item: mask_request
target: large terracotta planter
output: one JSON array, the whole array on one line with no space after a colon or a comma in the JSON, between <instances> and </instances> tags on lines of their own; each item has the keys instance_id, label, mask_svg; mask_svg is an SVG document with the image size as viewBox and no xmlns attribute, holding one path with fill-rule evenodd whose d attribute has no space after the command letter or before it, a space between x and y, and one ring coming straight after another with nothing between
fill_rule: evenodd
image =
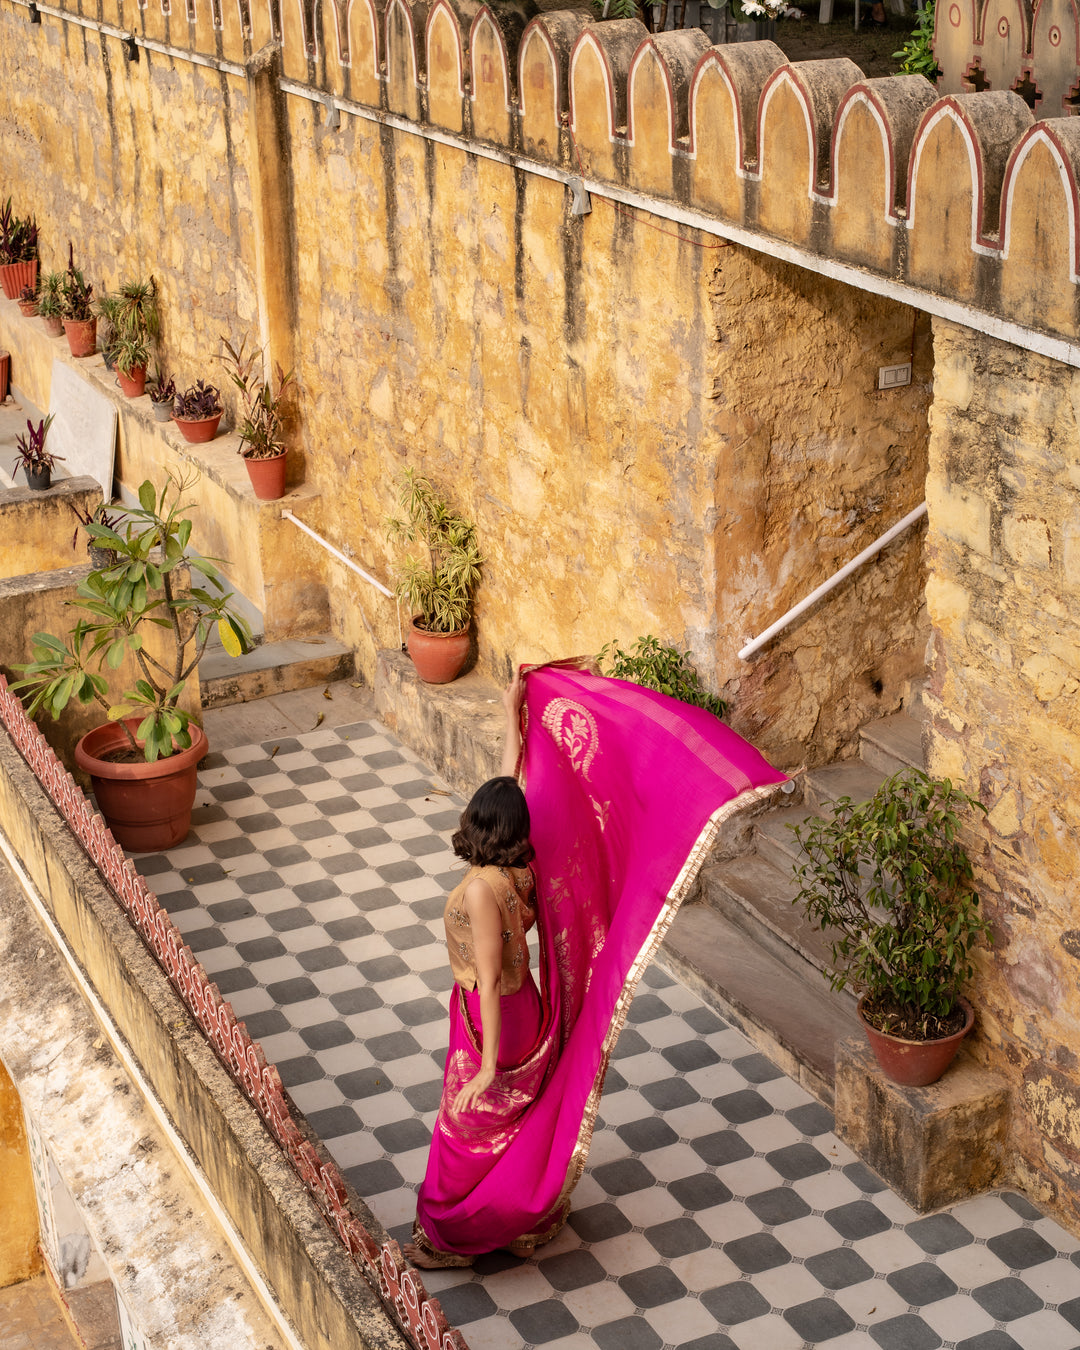
<instances>
[{"instance_id":1,"label":"large terracotta planter","mask_svg":"<svg viewBox=\"0 0 1080 1350\"><path fill-rule=\"evenodd\" d=\"M108 723L87 733L75 746L76 763L89 775L98 807L119 845L132 852L162 851L180 843L188 836L197 783L196 767L209 748L204 732L195 724L191 723L192 747L155 762L112 763L101 757L129 744L118 723ZM132 717L126 723L134 734L141 719Z\"/></svg>"},{"instance_id":2,"label":"large terracotta planter","mask_svg":"<svg viewBox=\"0 0 1080 1350\"><path fill-rule=\"evenodd\" d=\"M130 374L125 374L117 365L116 372L117 382L122 393L129 398L134 398L142 396L145 390L147 372L145 366L137 366L132 368Z\"/></svg>"},{"instance_id":3,"label":"large terracotta planter","mask_svg":"<svg viewBox=\"0 0 1080 1350\"><path fill-rule=\"evenodd\" d=\"M419 626L415 616L411 623L407 649L419 676L426 683L439 684L451 682L459 675L468 655L470 644L470 636L468 628L449 634L431 632Z\"/></svg>"},{"instance_id":4,"label":"large terracotta planter","mask_svg":"<svg viewBox=\"0 0 1080 1350\"><path fill-rule=\"evenodd\" d=\"M904 1086L928 1086L942 1077L951 1064L962 1042L973 1026L974 1012L969 1002L962 998L958 1000L965 1013L965 1022L961 1030L950 1036L930 1041L912 1041L880 1032L869 1024L863 1013L863 999L858 1000L858 1013L876 1059L884 1074L894 1082Z\"/></svg>"},{"instance_id":5,"label":"large terracotta planter","mask_svg":"<svg viewBox=\"0 0 1080 1350\"><path fill-rule=\"evenodd\" d=\"M38 270L38 260L35 259L27 262L11 263L0 266L0 285L6 298L10 300L16 300L25 286L36 290Z\"/></svg>"},{"instance_id":6,"label":"large terracotta planter","mask_svg":"<svg viewBox=\"0 0 1080 1350\"><path fill-rule=\"evenodd\" d=\"M286 452L269 459L258 459L243 457L255 496L261 500L276 500L282 497L285 491L286 463Z\"/></svg>"},{"instance_id":7,"label":"large terracotta planter","mask_svg":"<svg viewBox=\"0 0 1080 1350\"><path fill-rule=\"evenodd\" d=\"M177 418L173 419L186 441L197 444L209 442L215 437L222 414L220 413L209 418L193 420Z\"/></svg>"},{"instance_id":8,"label":"large terracotta planter","mask_svg":"<svg viewBox=\"0 0 1080 1350\"><path fill-rule=\"evenodd\" d=\"M96 349L97 318L86 320L63 319L63 326L68 342L71 355L76 358L92 356Z\"/></svg>"}]
</instances>

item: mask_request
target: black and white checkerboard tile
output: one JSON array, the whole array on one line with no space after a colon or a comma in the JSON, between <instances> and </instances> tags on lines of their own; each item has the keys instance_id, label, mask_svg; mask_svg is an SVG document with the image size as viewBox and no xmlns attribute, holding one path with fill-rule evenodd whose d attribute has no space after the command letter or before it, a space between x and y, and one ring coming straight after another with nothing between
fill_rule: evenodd
<instances>
[{"instance_id":1,"label":"black and white checkerboard tile","mask_svg":"<svg viewBox=\"0 0 1080 1350\"><path fill-rule=\"evenodd\" d=\"M468 1271L429 1272L424 1278L474 1350L543 1346L556 1350L791 1350L825 1343L834 1349L1078 1350L1080 1346L1080 1243L1017 1194L991 1194L920 1219L834 1136L831 1115L689 992L655 968L647 973L612 1061L587 1170L565 1231L530 1262L495 1252ZM395 1237L406 1238L440 1093L450 979L440 927L444 896L462 874L447 846L462 803L378 722L360 722L212 754L201 777L192 837L169 855L146 855L137 862L210 974L281 1070L284 1083L361 1195Z\"/></svg>"}]
</instances>

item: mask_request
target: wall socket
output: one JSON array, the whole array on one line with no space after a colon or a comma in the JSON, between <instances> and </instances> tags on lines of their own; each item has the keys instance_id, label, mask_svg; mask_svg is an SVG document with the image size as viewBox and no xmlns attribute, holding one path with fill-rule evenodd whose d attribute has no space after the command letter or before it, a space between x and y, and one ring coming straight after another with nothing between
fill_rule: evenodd
<instances>
[{"instance_id":1,"label":"wall socket","mask_svg":"<svg viewBox=\"0 0 1080 1350\"><path fill-rule=\"evenodd\" d=\"M912 377L911 362L900 365L888 366L879 368L878 375L878 389L882 390L902 387L910 384Z\"/></svg>"}]
</instances>

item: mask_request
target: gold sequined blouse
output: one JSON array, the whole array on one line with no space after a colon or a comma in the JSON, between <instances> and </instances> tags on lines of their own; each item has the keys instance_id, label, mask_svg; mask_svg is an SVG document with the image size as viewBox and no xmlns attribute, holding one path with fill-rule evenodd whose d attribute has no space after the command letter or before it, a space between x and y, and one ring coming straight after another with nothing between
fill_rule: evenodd
<instances>
[{"instance_id":1,"label":"gold sequined blouse","mask_svg":"<svg viewBox=\"0 0 1080 1350\"><path fill-rule=\"evenodd\" d=\"M502 918L503 955L500 994L505 995L516 993L522 986L529 968L529 955L526 934L535 921L535 881L530 867L473 866L448 898L444 913L444 920L451 968L455 981L468 990L474 990L478 984L470 921L464 902L465 890L474 879L481 878L489 885L497 901Z\"/></svg>"}]
</instances>

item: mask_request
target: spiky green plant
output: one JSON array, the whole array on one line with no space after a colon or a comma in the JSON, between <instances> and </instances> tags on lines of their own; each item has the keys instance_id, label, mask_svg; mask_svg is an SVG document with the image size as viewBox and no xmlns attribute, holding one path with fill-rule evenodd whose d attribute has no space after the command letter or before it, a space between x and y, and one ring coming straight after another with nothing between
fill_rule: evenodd
<instances>
[{"instance_id":1,"label":"spiky green plant","mask_svg":"<svg viewBox=\"0 0 1080 1350\"><path fill-rule=\"evenodd\" d=\"M403 515L387 521L388 537L408 543L421 543L426 551L426 560L409 555L400 569L396 590L397 598L409 605L411 613L419 615L422 626L432 632L446 633L457 632L467 627L471 616L473 593L480 580L484 559L477 544L475 527L452 509L430 481L407 467L402 474L399 491L399 505Z\"/></svg>"}]
</instances>

